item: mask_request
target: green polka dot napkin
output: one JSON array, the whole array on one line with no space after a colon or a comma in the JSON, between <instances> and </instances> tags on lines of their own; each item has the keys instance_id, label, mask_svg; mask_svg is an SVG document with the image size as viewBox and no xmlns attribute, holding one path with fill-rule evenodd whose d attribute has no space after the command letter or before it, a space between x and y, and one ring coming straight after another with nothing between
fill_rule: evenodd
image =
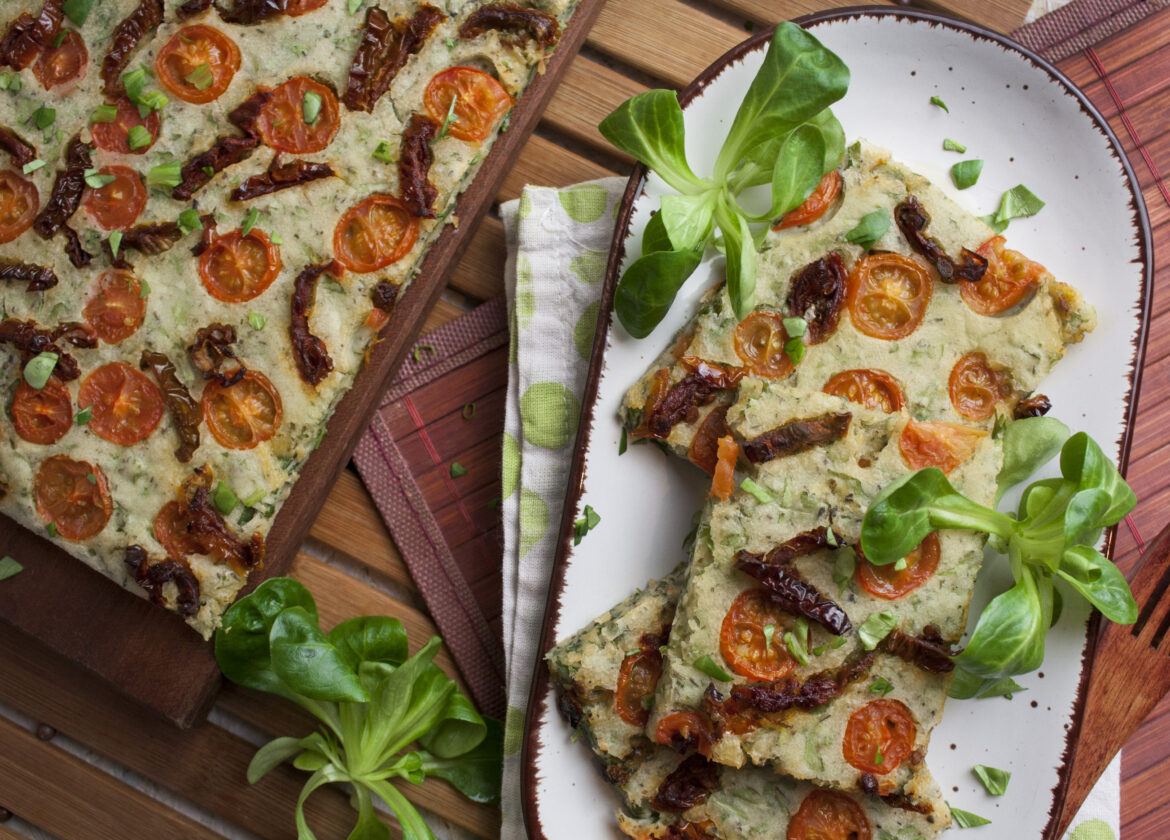
<instances>
[{"instance_id":1,"label":"green polka dot napkin","mask_svg":"<svg viewBox=\"0 0 1170 840\"><path fill-rule=\"evenodd\" d=\"M565 490L580 413L580 405L599 308L599 299L617 205L626 179L612 178L560 190L527 186L520 198L501 206L508 241L507 290L511 323L510 370L503 441L503 516L505 537L503 571L503 630L507 672L508 715L506 719L502 838L524 837L519 790L520 748L531 678L539 659L538 645Z\"/></svg>"}]
</instances>

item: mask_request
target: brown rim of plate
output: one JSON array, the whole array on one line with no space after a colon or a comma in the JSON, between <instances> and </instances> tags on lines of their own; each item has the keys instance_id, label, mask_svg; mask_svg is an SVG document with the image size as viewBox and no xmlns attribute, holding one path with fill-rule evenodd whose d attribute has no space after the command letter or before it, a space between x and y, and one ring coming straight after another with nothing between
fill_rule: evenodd
<instances>
[{"instance_id":1,"label":"brown rim of plate","mask_svg":"<svg viewBox=\"0 0 1170 840\"><path fill-rule=\"evenodd\" d=\"M1015 51L1043 71L1077 101L1081 109L1109 141L1112 155L1121 163L1126 178L1144 278L1141 289L1139 329L1135 338L1124 431L1119 442L1119 469L1123 477L1127 472L1149 327L1153 277L1152 236L1148 214L1136 176L1116 134L1087 96L1062 72L1038 54L999 33L982 26L930 11L897 8L848 7L795 18L791 21L807 28L822 23L853 19L892 17L946 27ZM635 199L642 191L647 172L646 166L636 163L623 193L600 301L601 307L582 404L582 418L567 487L557 552L551 574L539 650L543 652L556 645L555 632L565 580L565 568L572 550L573 525L582 490L605 347L613 315L613 301ZM542 660L536 662L526 712L522 750L521 804L528 836L534 840L547 840L537 809L537 783L536 754L539 749L538 722L545 711L550 681ZM1043 840L1050 840L1067 791L1069 770L1083 722L1086 689L1093 662L1101 616L1094 608L1088 623L1086 644L1082 656L1081 675L1057 784L1054 788ZM729 66L771 41L772 29L757 34L734 47L698 75L677 97L684 108ZM1117 526L1107 530L1105 554L1112 558Z\"/></svg>"}]
</instances>

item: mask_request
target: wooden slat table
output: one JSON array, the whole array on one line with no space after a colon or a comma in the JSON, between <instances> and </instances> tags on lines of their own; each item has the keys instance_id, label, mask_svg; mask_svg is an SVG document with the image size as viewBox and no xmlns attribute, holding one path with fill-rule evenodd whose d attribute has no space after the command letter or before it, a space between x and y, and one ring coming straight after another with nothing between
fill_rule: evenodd
<instances>
[{"instance_id":1,"label":"wooden slat table","mask_svg":"<svg viewBox=\"0 0 1170 840\"><path fill-rule=\"evenodd\" d=\"M293 838L292 812L305 775L283 766L252 787L243 774L257 743L274 735L309 731L313 723L287 703L227 685L206 725L185 733L143 715L107 687L29 644L0 624L0 804L17 816L0 824L0 839L24 836L128 840L229 837ZM500 201L516 197L525 183L563 185L624 170L629 161L602 140L595 126L620 101L650 86L681 86L753 28L837 5L830 0L610 0L502 190ZM387 530L355 473L346 471L336 483L291 571L316 593L324 626L357 613L400 616L416 643L435 629ZM1170 10L1160 11L1135 35L1123 33L1098 46L1096 54L1110 76L1111 92L1091 63L1080 54L1061 65L1112 120L1123 103L1134 134L1118 129L1142 180L1159 244L1170 244L1170 194L1161 195L1152 170L1136 153L1135 136L1142 139L1153 164L1170 168L1170 133L1165 116L1170 102ZM1170 304L1159 294L1155 310L1130 475L1142 501L1134 517L1139 531L1151 537L1164 523L1170 497L1170 443L1163 432L1170 415ZM1123 765L1123 840L1160 840L1170 835L1170 805L1163 780L1170 767L1170 704L1164 704L1127 748ZM498 218L486 218L428 321L429 329L447 322L478 303L503 294L504 233ZM442 782L428 782L404 791L437 825L447 820L456 836L498 837L498 811L464 801ZM954 11L1006 32L1021 24L1028 0L930 0L928 6ZM310 821L322 840L346 837L354 818L343 793L327 788L315 794L308 807ZM1139 553L1134 535L1122 529L1117 540L1122 564L1131 564Z\"/></svg>"}]
</instances>

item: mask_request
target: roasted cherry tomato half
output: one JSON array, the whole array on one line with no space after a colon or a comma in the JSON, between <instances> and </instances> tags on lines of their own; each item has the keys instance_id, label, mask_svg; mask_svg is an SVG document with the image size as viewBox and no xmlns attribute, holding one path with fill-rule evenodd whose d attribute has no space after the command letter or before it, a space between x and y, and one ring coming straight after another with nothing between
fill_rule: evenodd
<instances>
[{"instance_id":1,"label":"roasted cherry tomato half","mask_svg":"<svg viewBox=\"0 0 1170 840\"><path fill-rule=\"evenodd\" d=\"M733 602L722 622L720 637L720 651L724 659L737 674L754 680L769 681L781 678L793 670L795 662L783 640L784 633L790 629L792 617L772 601L765 590L757 587L744 591ZM767 628L770 624L772 628L770 641Z\"/></svg>"},{"instance_id":2,"label":"roasted cherry tomato half","mask_svg":"<svg viewBox=\"0 0 1170 840\"><path fill-rule=\"evenodd\" d=\"M916 739L916 723L910 710L900 701L889 699L880 699L870 702L852 714L847 724L843 746L843 754L848 763L861 771L879 775L891 772L910 756Z\"/></svg>"},{"instance_id":3,"label":"roasted cherry tomato half","mask_svg":"<svg viewBox=\"0 0 1170 840\"><path fill-rule=\"evenodd\" d=\"M854 326L864 334L878 339L891 340L903 338L912 333L922 321L933 292L932 270L916 258L890 253L882 253L864 257L856 263L849 277L847 303Z\"/></svg>"},{"instance_id":4,"label":"roasted cherry tomato half","mask_svg":"<svg viewBox=\"0 0 1170 840\"><path fill-rule=\"evenodd\" d=\"M45 47L33 67L34 75L46 90L56 86L77 82L85 77L89 60L88 51L82 38L75 30L65 30L58 45Z\"/></svg>"},{"instance_id":5,"label":"roasted cherry tomato half","mask_svg":"<svg viewBox=\"0 0 1170 840\"><path fill-rule=\"evenodd\" d=\"M37 214L39 203L39 195L34 183L10 170L0 170L0 244L4 244L16 238L31 226Z\"/></svg>"},{"instance_id":6,"label":"roasted cherry tomato half","mask_svg":"<svg viewBox=\"0 0 1170 840\"><path fill-rule=\"evenodd\" d=\"M660 719L655 729L655 742L668 746L680 751L688 751L693 750L703 755L709 754L713 738L709 724L698 712L688 711L669 713Z\"/></svg>"},{"instance_id":7,"label":"roasted cherry tomato half","mask_svg":"<svg viewBox=\"0 0 1170 840\"><path fill-rule=\"evenodd\" d=\"M263 293L277 277L282 267L279 250L264 231L254 228L245 235L238 229L213 240L200 257L198 271L206 290L216 299L230 303L237 303L251 300Z\"/></svg>"},{"instance_id":8,"label":"roasted cherry tomato half","mask_svg":"<svg viewBox=\"0 0 1170 840\"><path fill-rule=\"evenodd\" d=\"M719 440L729 434L726 419L728 405L717 405L708 414L696 431L688 450L689 459L713 477L718 463L718 452Z\"/></svg>"},{"instance_id":9,"label":"roasted cherry tomato half","mask_svg":"<svg viewBox=\"0 0 1170 840\"><path fill-rule=\"evenodd\" d=\"M138 109L126 96L121 96L117 101L117 110L115 118L112 122L93 122L90 126L94 143L101 150L124 154L145 154L157 139L160 126L159 111L151 111L145 118L140 116ZM148 144L135 149L130 149L129 132L136 126L144 127L149 133L150 140Z\"/></svg>"},{"instance_id":10,"label":"roasted cherry tomato half","mask_svg":"<svg viewBox=\"0 0 1170 840\"><path fill-rule=\"evenodd\" d=\"M737 354L754 374L770 378L778 378L788 375L793 369L793 364L784 348L789 338L783 324L783 318L778 312L758 311L751 314L736 326L734 337L734 345Z\"/></svg>"},{"instance_id":11,"label":"roasted cherry tomato half","mask_svg":"<svg viewBox=\"0 0 1170 840\"><path fill-rule=\"evenodd\" d=\"M414 245L418 234L418 219L411 214L396 197L388 195L374 195L365 199L345 212L337 223L334 234L334 255L338 262L348 270L360 273L368 273L385 267L404 257Z\"/></svg>"},{"instance_id":12,"label":"roasted cherry tomato half","mask_svg":"<svg viewBox=\"0 0 1170 840\"><path fill-rule=\"evenodd\" d=\"M639 651L628 655L623 659L619 672L617 687L614 699L617 713L627 723L643 728L649 719L649 709L646 702L653 694L661 674L662 666L662 657L657 649Z\"/></svg>"},{"instance_id":13,"label":"roasted cherry tomato half","mask_svg":"<svg viewBox=\"0 0 1170 840\"><path fill-rule=\"evenodd\" d=\"M818 789L807 795L789 821L786 840L872 840L872 828L863 808L853 799L842 792L823 789Z\"/></svg>"},{"instance_id":14,"label":"roasted cherry tomato half","mask_svg":"<svg viewBox=\"0 0 1170 840\"><path fill-rule=\"evenodd\" d=\"M832 205L839 194L843 184L843 180L837 171L833 170L824 176L813 191L803 203L783 216L781 220L773 226L774 231L797 226L807 225L821 218Z\"/></svg>"},{"instance_id":15,"label":"roasted cherry tomato half","mask_svg":"<svg viewBox=\"0 0 1170 840\"><path fill-rule=\"evenodd\" d=\"M272 90L273 96L260 112L257 126L266 144L275 150L295 154L316 153L326 148L335 136L340 123L338 99L328 87L305 76L296 76Z\"/></svg>"},{"instance_id":16,"label":"roasted cherry tomato half","mask_svg":"<svg viewBox=\"0 0 1170 840\"><path fill-rule=\"evenodd\" d=\"M100 227L106 230L123 230L132 226L141 213L147 201L147 191L139 175L131 168L119 165L101 167L96 174L103 176L111 176L115 179L98 188L87 187L83 201L86 211Z\"/></svg>"},{"instance_id":17,"label":"roasted cherry tomato half","mask_svg":"<svg viewBox=\"0 0 1170 840\"><path fill-rule=\"evenodd\" d=\"M896 381L889 373L876 369L851 369L836 374L827 382L823 389L825 393L841 397L871 409L891 413L902 410L905 406L905 400L901 389Z\"/></svg>"},{"instance_id":18,"label":"roasted cherry tomato half","mask_svg":"<svg viewBox=\"0 0 1170 840\"><path fill-rule=\"evenodd\" d=\"M133 445L149 436L157 426L165 410L163 396L157 385L141 372L123 363L113 362L97 368L86 377L79 391L78 405L91 408L93 416L86 427L104 439L123 446Z\"/></svg>"},{"instance_id":19,"label":"roasted cherry tomato half","mask_svg":"<svg viewBox=\"0 0 1170 840\"><path fill-rule=\"evenodd\" d=\"M38 511L42 518L53 525L59 535L69 540L78 541L91 538L103 530L110 518L113 507L105 475L100 468L90 463L59 455L47 459L39 466L34 483L34 495Z\"/></svg>"},{"instance_id":20,"label":"roasted cherry tomato half","mask_svg":"<svg viewBox=\"0 0 1170 840\"><path fill-rule=\"evenodd\" d=\"M213 436L223 446L233 449L249 449L273 437L281 422L283 414L282 403L278 392L266 376L254 370L248 370L241 380L230 386L225 386L214 380L208 382L204 389L201 402L203 415Z\"/></svg>"},{"instance_id":21,"label":"roasted cherry tomato half","mask_svg":"<svg viewBox=\"0 0 1170 840\"><path fill-rule=\"evenodd\" d=\"M900 435L899 448L908 465L914 470L936 465L945 473L949 473L970 458L979 442L989 435L987 431L958 424L909 420Z\"/></svg>"},{"instance_id":22,"label":"roasted cherry tomato half","mask_svg":"<svg viewBox=\"0 0 1170 840\"><path fill-rule=\"evenodd\" d=\"M1011 395L1012 389L1009 375L1005 372L992 367L983 353L976 352L965 355L956 363L949 377L948 390L951 403L957 413L969 419L979 421L994 416L998 403Z\"/></svg>"},{"instance_id":23,"label":"roasted cherry tomato half","mask_svg":"<svg viewBox=\"0 0 1170 840\"><path fill-rule=\"evenodd\" d=\"M99 276L83 310L83 316L94 332L102 341L112 344L126 339L136 331L144 320L146 309L146 299L140 281L127 270L110 270Z\"/></svg>"},{"instance_id":24,"label":"roasted cherry tomato half","mask_svg":"<svg viewBox=\"0 0 1170 840\"><path fill-rule=\"evenodd\" d=\"M182 28L160 49L155 62L155 68L160 82L170 93L189 103L202 104L215 100L227 90L241 62L240 50L233 40L216 28L201 24Z\"/></svg>"},{"instance_id":25,"label":"roasted cherry tomato half","mask_svg":"<svg viewBox=\"0 0 1170 840\"><path fill-rule=\"evenodd\" d=\"M930 533L905 559L906 567L898 571L896 563L876 565L862 558L857 567L857 582L870 594L886 600L895 600L918 588L932 577L937 570L940 557L940 544L937 533Z\"/></svg>"},{"instance_id":26,"label":"roasted cherry tomato half","mask_svg":"<svg viewBox=\"0 0 1170 840\"><path fill-rule=\"evenodd\" d=\"M428 84L424 94L425 106L429 115L441 124L446 123L454 102L453 117L448 126L449 135L465 141L480 142L488 138L496 124L512 106L512 99L500 83L490 75L476 68L460 66L442 71L434 76Z\"/></svg>"},{"instance_id":27,"label":"roasted cherry tomato half","mask_svg":"<svg viewBox=\"0 0 1170 840\"><path fill-rule=\"evenodd\" d=\"M73 425L73 415L71 397L65 386L56 377L50 377L42 390L35 389L21 379L15 391L12 406L12 419L17 434L26 441L37 444L51 444L61 439Z\"/></svg>"},{"instance_id":28,"label":"roasted cherry tomato half","mask_svg":"<svg viewBox=\"0 0 1170 840\"><path fill-rule=\"evenodd\" d=\"M1042 279L1050 276L1044 266L1029 259L1019 252L1005 248L1006 239L1002 236L995 236L979 247L976 252L988 260L988 265L982 279L976 282L960 281L960 293L962 298L973 311L979 314L991 316L1005 311L1021 303L1037 289Z\"/></svg>"}]
</instances>

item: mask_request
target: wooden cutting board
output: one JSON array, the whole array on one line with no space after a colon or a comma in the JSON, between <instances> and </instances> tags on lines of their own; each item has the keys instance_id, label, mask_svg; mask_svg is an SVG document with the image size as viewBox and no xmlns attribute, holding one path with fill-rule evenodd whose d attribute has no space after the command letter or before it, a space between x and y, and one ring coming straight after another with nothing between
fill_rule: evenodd
<instances>
[{"instance_id":1,"label":"wooden cutting board","mask_svg":"<svg viewBox=\"0 0 1170 840\"><path fill-rule=\"evenodd\" d=\"M214 698L221 678L210 647L176 616L165 612L102 577L46 540L0 515L0 554L19 558L26 570L0 587L0 619L112 684L131 698L183 728L202 721ZM264 579L286 573L334 482L375 411L380 397L400 367L496 194L604 4L604 0L581 0L544 72L529 87L513 112L508 129L498 138L472 184L458 199L455 212L460 224L448 226L432 248L369 355L366 366L330 420L322 445L313 453L269 532L267 562L261 573L253 575L248 591Z\"/></svg>"}]
</instances>

